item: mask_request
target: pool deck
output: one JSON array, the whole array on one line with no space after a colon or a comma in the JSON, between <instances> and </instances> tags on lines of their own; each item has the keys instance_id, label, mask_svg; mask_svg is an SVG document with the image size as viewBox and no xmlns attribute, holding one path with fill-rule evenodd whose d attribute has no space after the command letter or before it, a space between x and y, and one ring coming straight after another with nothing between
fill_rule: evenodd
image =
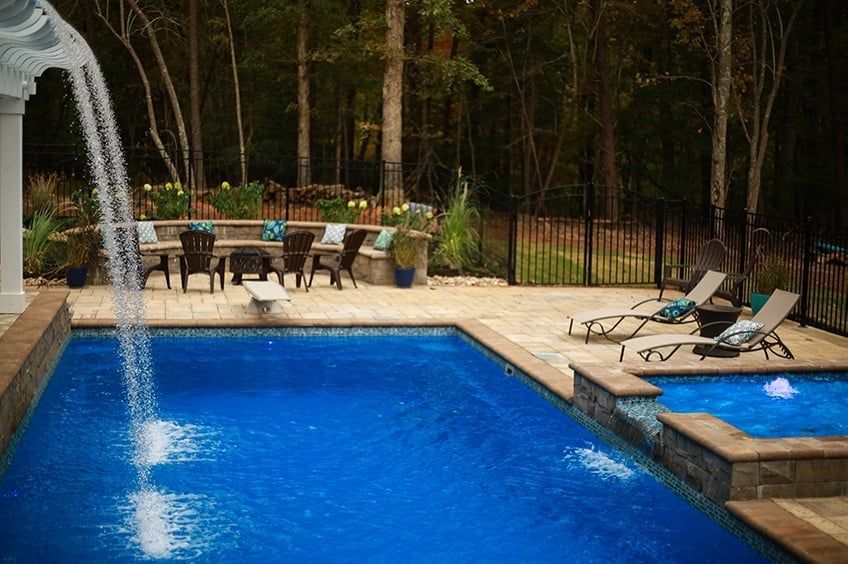
<instances>
[{"instance_id":1,"label":"pool deck","mask_svg":"<svg viewBox=\"0 0 848 564\"><path fill-rule=\"evenodd\" d=\"M329 285L329 277L318 275L309 293L293 287L292 280L287 280L291 303L282 303L283 314L246 313L250 297L244 288L227 283L210 295L206 277L191 277L187 294L177 289L179 278L173 280L175 289L168 290L160 273L154 273L146 288L147 317L151 325L177 327L218 326L284 326L457 324L477 335L516 365L533 371L541 381L569 400L573 378L568 363L618 365L619 345L594 336L584 345L585 331L568 336L569 313L602 307L629 305L658 294L650 288L418 286L407 290L361 283L356 290L345 276L343 292ZM848 497L763 500L728 502L728 508L757 530L774 539L803 561L848 562ZM787 320L777 332L797 357L813 365L848 359L848 339L799 325ZM112 326L114 322L110 289L105 286L93 286L69 291L68 299L74 327ZM707 359L702 362L695 355L681 351L664 364L686 366L714 364L726 367L768 364L761 353L744 354L735 359ZM647 325L641 334L676 331L688 334L694 326ZM0 314L0 337L18 316ZM26 288L30 299L39 292L68 291L65 287L51 288ZM627 356L623 365L644 365L643 360ZM625 335L637 325L625 323L618 334ZM4 342L0 338L0 357Z\"/></svg>"}]
</instances>

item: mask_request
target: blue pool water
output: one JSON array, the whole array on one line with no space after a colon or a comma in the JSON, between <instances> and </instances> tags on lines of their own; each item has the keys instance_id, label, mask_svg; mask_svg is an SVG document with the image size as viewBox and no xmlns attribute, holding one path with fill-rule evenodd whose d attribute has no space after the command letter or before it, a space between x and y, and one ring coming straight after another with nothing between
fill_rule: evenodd
<instances>
[{"instance_id":1,"label":"blue pool water","mask_svg":"<svg viewBox=\"0 0 848 564\"><path fill-rule=\"evenodd\" d=\"M553 406L457 336L305 336L155 337L153 343L160 422L149 432L152 491L137 492L114 339L72 338L0 483L0 552L4 559L36 561L115 561L170 557L233 562L310 561L513 561L720 562L761 561L760 556L660 483L653 476Z\"/></svg>"},{"instance_id":2,"label":"blue pool water","mask_svg":"<svg viewBox=\"0 0 848 564\"><path fill-rule=\"evenodd\" d=\"M663 394L658 400L675 412L707 412L758 438L808 436L848 435L848 380L844 375L832 374L784 374L711 377L682 377L650 378L650 382L663 389Z\"/></svg>"}]
</instances>

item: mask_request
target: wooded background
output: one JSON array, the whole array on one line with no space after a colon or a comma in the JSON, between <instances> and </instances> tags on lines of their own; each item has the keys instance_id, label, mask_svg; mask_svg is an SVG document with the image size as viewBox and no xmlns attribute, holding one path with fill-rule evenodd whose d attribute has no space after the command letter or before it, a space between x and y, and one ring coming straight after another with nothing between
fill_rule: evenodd
<instances>
[{"instance_id":1,"label":"wooded background","mask_svg":"<svg viewBox=\"0 0 848 564\"><path fill-rule=\"evenodd\" d=\"M848 3L831 0L408 0L54 0L55 8L85 36L103 67L126 146L200 150L232 156L297 156L326 159L395 160L460 167L506 196L588 181L646 193L792 217L812 216L826 222L848 224L848 179L844 122L848 76ZM24 142L29 146L81 144L73 101L65 73L51 69L38 82L38 94L27 103ZM402 94L402 111L384 101L393 86Z\"/></svg>"}]
</instances>

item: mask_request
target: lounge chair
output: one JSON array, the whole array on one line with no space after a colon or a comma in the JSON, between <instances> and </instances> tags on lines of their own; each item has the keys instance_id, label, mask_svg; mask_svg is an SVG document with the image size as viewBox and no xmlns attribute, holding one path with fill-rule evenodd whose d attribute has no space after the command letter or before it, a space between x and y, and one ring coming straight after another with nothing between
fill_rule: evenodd
<instances>
[{"instance_id":1,"label":"lounge chair","mask_svg":"<svg viewBox=\"0 0 848 564\"><path fill-rule=\"evenodd\" d=\"M214 293L214 275L219 274L221 288L223 291L226 257L219 257L213 266L212 261L216 257L212 254L216 238L214 234L198 231L189 230L179 234L183 252L179 257L180 270L182 287L184 294L187 290L187 282L190 275L200 273L208 275L210 282L210 293Z\"/></svg>"},{"instance_id":2,"label":"lounge chair","mask_svg":"<svg viewBox=\"0 0 848 564\"><path fill-rule=\"evenodd\" d=\"M341 271L347 271L353 283L355 288L357 287L352 268L353 263L357 256L360 248L363 243L367 233L364 229L357 229L346 235L343 242L343 249L337 253L317 253L313 255L313 259L312 268L308 285L311 286L315 271L318 270L328 270L330 273L330 280L331 284L335 284L339 290L342 290L341 276L340 275ZM322 263L322 258L327 261Z\"/></svg>"},{"instance_id":3,"label":"lounge chair","mask_svg":"<svg viewBox=\"0 0 848 564\"><path fill-rule=\"evenodd\" d=\"M684 297L694 303L692 307L681 315L668 318L662 315L668 303L664 303L660 309L645 311L635 311L638 307L650 302L659 301L653 298L639 302L630 308L609 308L586 311L572 315L569 330L570 336L575 320L587 328L586 344L592 332L614 341L608 334L626 319L634 319L643 321L627 338L632 338L650 321L669 324L680 324L694 321L695 308L709 300L721 285L726 278L725 274L709 270L701 279ZM609 329L604 326L604 321L617 320Z\"/></svg>"},{"instance_id":4,"label":"lounge chair","mask_svg":"<svg viewBox=\"0 0 848 564\"><path fill-rule=\"evenodd\" d=\"M690 265L672 264L664 265L660 291L658 299L662 299L666 288L676 288L686 292L692 289L708 270L717 270L724 260L727 251L725 246L719 239L712 239L703 245L699 251L694 264ZM679 271L678 277L673 274L675 269ZM684 277L683 273L688 271L689 275Z\"/></svg>"},{"instance_id":5,"label":"lounge chair","mask_svg":"<svg viewBox=\"0 0 848 564\"><path fill-rule=\"evenodd\" d=\"M682 346L693 345L702 345L701 360L715 349L720 349L740 352L763 351L767 360L769 356L769 351L782 358L793 359L794 355L776 333L776 329L789 315L799 299L800 295L782 290L775 290L761 310L752 318L750 322L762 323L762 327L754 331L742 328L738 331L732 331L728 334L713 338L690 334L670 334L652 335L633 338L621 342L620 362L623 359L625 348L633 350L646 360L651 360L655 357L662 361L667 360ZM733 344L728 340L742 333L751 333L750 339L738 344ZM672 347L672 351L665 355L659 350ZM733 326L727 322L716 322L728 327Z\"/></svg>"},{"instance_id":6,"label":"lounge chair","mask_svg":"<svg viewBox=\"0 0 848 564\"><path fill-rule=\"evenodd\" d=\"M282 267L278 267L271 264L269 268L269 272L273 272L277 274L279 282L284 287L284 274L293 273L296 275L296 287L300 288L301 280L305 280L304 268L306 260L310 253L311 247L315 236L312 232L306 231L294 231L285 235L283 239ZM307 292L308 292L308 284L303 284Z\"/></svg>"}]
</instances>

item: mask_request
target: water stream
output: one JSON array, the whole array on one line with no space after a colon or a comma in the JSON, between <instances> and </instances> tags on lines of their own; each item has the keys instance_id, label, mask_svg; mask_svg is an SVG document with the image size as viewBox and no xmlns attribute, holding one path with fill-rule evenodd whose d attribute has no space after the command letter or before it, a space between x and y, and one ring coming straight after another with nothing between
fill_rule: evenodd
<instances>
[{"instance_id":1,"label":"water stream","mask_svg":"<svg viewBox=\"0 0 848 564\"><path fill-rule=\"evenodd\" d=\"M164 459L147 456L151 444L161 445L169 439L157 417L157 406L143 292L133 234L136 224L132 207L122 146L107 86L96 58L88 45L75 29L65 22L49 3L42 1L41 5L67 55L74 96L78 110L83 137L87 147L89 169L95 186L101 214L100 221L104 246L108 254L108 270L113 290L113 301L122 363L123 381L129 414L133 451L133 464L137 473L137 492L130 495L135 511L136 541L146 556L167 557L171 555L176 533L166 519L171 510L161 501L167 497L157 492L150 475L151 466Z\"/></svg>"}]
</instances>

